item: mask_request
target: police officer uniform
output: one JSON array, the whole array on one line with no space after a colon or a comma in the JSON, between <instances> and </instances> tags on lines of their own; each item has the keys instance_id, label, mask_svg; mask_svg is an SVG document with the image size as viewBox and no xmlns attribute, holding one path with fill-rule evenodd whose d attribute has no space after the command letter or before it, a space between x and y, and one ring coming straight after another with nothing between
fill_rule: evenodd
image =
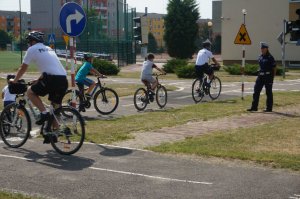
<instances>
[{"instance_id":1,"label":"police officer uniform","mask_svg":"<svg viewBox=\"0 0 300 199\"><path fill-rule=\"evenodd\" d=\"M275 72L276 63L273 56L268 52L265 55L263 54L260 55L258 60L259 64L259 67L258 76L255 83L254 89L253 100L252 105L250 109L247 109L247 111L257 111L258 106L259 102L260 93L263 87L265 86L266 93L267 97L266 104L266 108L263 112L272 112L273 102L273 96L272 89ZM266 48L268 49L269 45L261 41L261 49Z\"/></svg>"}]
</instances>

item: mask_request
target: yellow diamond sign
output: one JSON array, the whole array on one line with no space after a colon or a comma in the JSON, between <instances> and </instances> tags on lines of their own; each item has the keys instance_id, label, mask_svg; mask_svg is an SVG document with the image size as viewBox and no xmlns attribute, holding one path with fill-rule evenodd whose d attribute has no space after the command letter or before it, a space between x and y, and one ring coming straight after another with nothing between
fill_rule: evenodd
<instances>
[{"instance_id":1,"label":"yellow diamond sign","mask_svg":"<svg viewBox=\"0 0 300 199\"><path fill-rule=\"evenodd\" d=\"M246 26L243 24L242 24L237 35L235 39L234 44L250 45L251 45L251 40L249 35L246 29Z\"/></svg>"}]
</instances>

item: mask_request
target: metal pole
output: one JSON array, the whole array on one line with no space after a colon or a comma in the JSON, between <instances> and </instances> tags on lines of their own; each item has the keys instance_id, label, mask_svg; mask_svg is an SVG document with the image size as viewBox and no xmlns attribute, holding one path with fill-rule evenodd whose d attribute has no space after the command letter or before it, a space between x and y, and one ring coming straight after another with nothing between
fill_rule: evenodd
<instances>
[{"instance_id":1,"label":"metal pole","mask_svg":"<svg viewBox=\"0 0 300 199\"><path fill-rule=\"evenodd\" d=\"M116 0L117 2L116 6L117 4L117 53L118 65L117 63L118 67L120 66L119 51L119 40L120 42L119 33L120 33L119 30L119 0Z\"/></svg>"},{"instance_id":2,"label":"metal pole","mask_svg":"<svg viewBox=\"0 0 300 199\"><path fill-rule=\"evenodd\" d=\"M89 14L88 16L89 8L89 0L87 0L87 51L89 51L89 16L88 18Z\"/></svg>"},{"instance_id":3,"label":"metal pole","mask_svg":"<svg viewBox=\"0 0 300 199\"><path fill-rule=\"evenodd\" d=\"M286 68L285 53L285 48L286 44L285 39L286 31L285 33L286 27L285 29L286 23L287 22L284 18L283 23L283 28L282 43L282 47L281 45L282 49L282 58L283 74L283 80L285 77Z\"/></svg>"},{"instance_id":4,"label":"metal pole","mask_svg":"<svg viewBox=\"0 0 300 199\"><path fill-rule=\"evenodd\" d=\"M245 83L244 85L245 77L245 55L246 51L245 49L245 45L243 45L242 48L242 66L241 70L242 76L242 83L241 87L242 93L241 99L244 100L244 93ZM246 12L243 12L243 24L246 25L245 22L245 20Z\"/></svg>"},{"instance_id":5,"label":"metal pole","mask_svg":"<svg viewBox=\"0 0 300 199\"><path fill-rule=\"evenodd\" d=\"M72 103L71 101L72 107L76 107L76 101L75 84L75 71L74 54L75 54L74 49L74 41L75 37L70 37L69 42L70 40L70 53L71 69L71 79L72 95Z\"/></svg>"},{"instance_id":6,"label":"metal pole","mask_svg":"<svg viewBox=\"0 0 300 199\"><path fill-rule=\"evenodd\" d=\"M19 0L19 4L20 12L19 16L20 18L20 43L21 57L21 65L22 63L22 58L23 60L22 56L23 58L22 47L23 47L22 44L22 20L21 5L21 0Z\"/></svg>"}]
</instances>

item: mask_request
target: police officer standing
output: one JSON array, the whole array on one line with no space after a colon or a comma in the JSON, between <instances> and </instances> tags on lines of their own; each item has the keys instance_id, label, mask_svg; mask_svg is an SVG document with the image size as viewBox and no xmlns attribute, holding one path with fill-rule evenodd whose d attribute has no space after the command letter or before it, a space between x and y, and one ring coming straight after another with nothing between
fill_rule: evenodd
<instances>
[{"instance_id":1,"label":"police officer standing","mask_svg":"<svg viewBox=\"0 0 300 199\"><path fill-rule=\"evenodd\" d=\"M258 60L259 64L259 68L258 75L254 88L253 100L252 105L250 109L247 109L247 111L257 111L259 102L260 93L263 87L264 85L265 87L267 97L266 104L266 109L264 109L264 112L272 112L273 102L273 95L272 91L273 81L276 74L276 63L273 56L271 55L269 51L269 47L267 43L261 42L260 45L262 54L260 55Z\"/></svg>"}]
</instances>

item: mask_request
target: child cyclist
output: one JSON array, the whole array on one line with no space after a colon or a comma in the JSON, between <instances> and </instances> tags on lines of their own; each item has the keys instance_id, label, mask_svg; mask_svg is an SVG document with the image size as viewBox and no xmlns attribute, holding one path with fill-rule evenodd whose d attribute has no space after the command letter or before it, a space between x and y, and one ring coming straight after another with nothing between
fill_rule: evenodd
<instances>
[{"instance_id":1,"label":"child cyclist","mask_svg":"<svg viewBox=\"0 0 300 199\"><path fill-rule=\"evenodd\" d=\"M149 93L153 96L155 92L154 92L158 84L157 80L152 76L153 71L153 67L154 68L164 74L166 74L166 72L156 66L153 61L154 61L155 56L151 53L149 54L148 54L145 61L144 61L141 73L141 81L148 87L150 87L151 93Z\"/></svg>"},{"instance_id":2,"label":"child cyclist","mask_svg":"<svg viewBox=\"0 0 300 199\"><path fill-rule=\"evenodd\" d=\"M8 85L7 85L3 88L2 93L2 98L4 103L4 107L5 107L10 104L15 102L16 98L16 95L14 94L12 94L9 92ZM15 75L7 75L7 82L8 84L10 79L14 79L15 77Z\"/></svg>"},{"instance_id":3,"label":"child cyclist","mask_svg":"<svg viewBox=\"0 0 300 199\"><path fill-rule=\"evenodd\" d=\"M80 94L79 101L80 99L79 111L85 112L84 104L83 103L84 89L84 85L88 86L90 88L88 88L86 96L91 97L90 94L96 85L96 83L92 80L86 77L89 73L91 73L97 76L104 77L106 77L104 75L100 73L94 68L92 64L93 58L92 54L88 53L86 53L85 55L84 53L84 58L85 62L83 64L80 68L76 75L75 80L80 92Z\"/></svg>"}]
</instances>

